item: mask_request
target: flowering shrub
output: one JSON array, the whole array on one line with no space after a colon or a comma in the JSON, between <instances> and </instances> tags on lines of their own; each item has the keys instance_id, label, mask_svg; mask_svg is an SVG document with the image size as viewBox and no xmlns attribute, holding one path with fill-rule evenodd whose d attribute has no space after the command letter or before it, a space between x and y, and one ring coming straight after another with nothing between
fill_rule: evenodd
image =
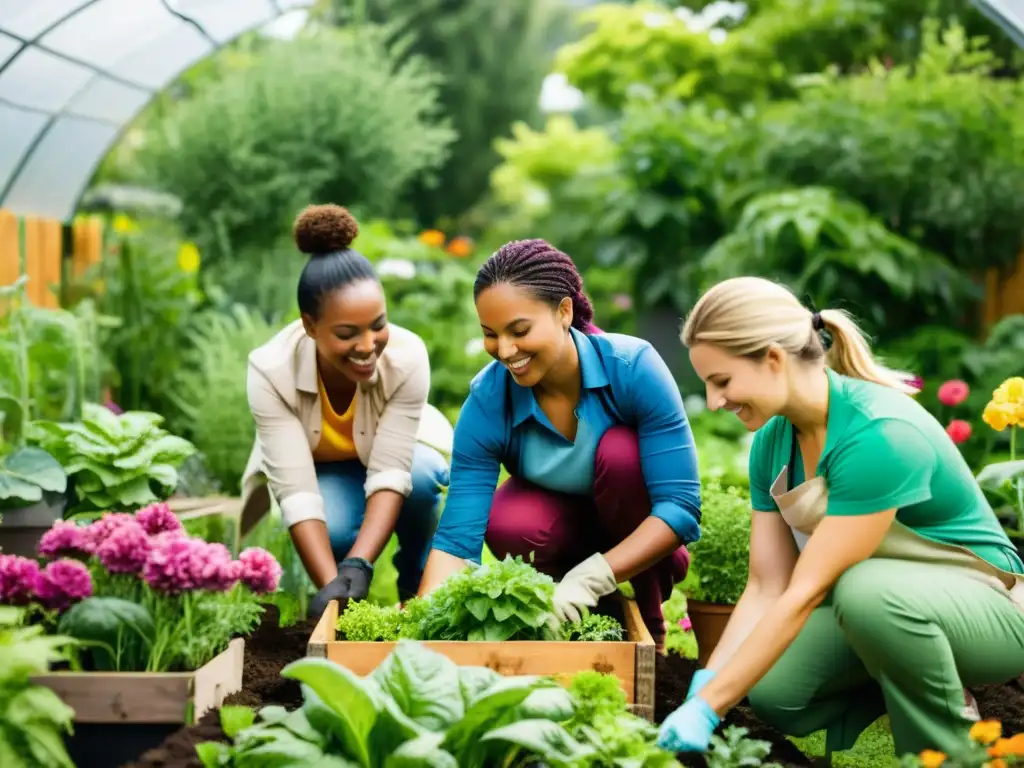
<instances>
[{"instance_id":1,"label":"flowering shrub","mask_svg":"<svg viewBox=\"0 0 1024 768\"><path fill-rule=\"evenodd\" d=\"M1018 427L1024 427L1024 377L1012 377L1005 380L994 392L982 415L983 421L998 433L1010 428L1010 460L987 465L978 475L977 480L984 490L1002 501L1017 514L1017 533L1024 535L1024 460L1017 460L1016 434Z\"/></svg>"},{"instance_id":2,"label":"flowering shrub","mask_svg":"<svg viewBox=\"0 0 1024 768\"><path fill-rule=\"evenodd\" d=\"M967 738L961 747L950 755L936 750L925 750L916 755L905 755L900 762L901 768L1006 768L1024 765L1024 733L1007 738L1002 738L1002 726L998 720L986 720L975 723L970 730Z\"/></svg>"},{"instance_id":3,"label":"flowering shrub","mask_svg":"<svg viewBox=\"0 0 1024 768\"><path fill-rule=\"evenodd\" d=\"M131 514L123 513L107 514L83 527L69 521L58 521L41 538L38 550L45 566L27 558L0 555L0 604L38 606L46 615L45 621L56 620L62 633L89 643L87 652L91 668L120 671L172 671L197 669L223 650L233 636L251 631L262 611L261 596L276 591L283 569L271 554L260 548L245 549L236 560L225 546L189 536L167 504L157 503Z\"/></svg>"}]
</instances>

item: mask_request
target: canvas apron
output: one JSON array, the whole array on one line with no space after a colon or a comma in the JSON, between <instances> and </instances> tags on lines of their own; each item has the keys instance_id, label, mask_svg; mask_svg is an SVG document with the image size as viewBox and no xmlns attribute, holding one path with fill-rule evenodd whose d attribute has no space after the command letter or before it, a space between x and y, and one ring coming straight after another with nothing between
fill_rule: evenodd
<instances>
[{"instance_id":1,"label":"canvas apron","mask_svg":"<svg viewBox=\"0 0 1024 768\"><path fill-rule=\"evenodd\" d=\"M1024 576L1000 569L978 556L966 547L941 543L926 538L894 519L888 532L871 557L932 563L955 569L1005 594L1020 610L1024 613ZM790 489L789 469L796 459L796 442L794 437L789 462L782 469L771 486L770 493L785 521L793 530L798 546L801 550L827 512L828 490L824 477L816 477ZM977 711L972 697L968 696L968 713L977 719Z\"/></svg>"}]
</instances>

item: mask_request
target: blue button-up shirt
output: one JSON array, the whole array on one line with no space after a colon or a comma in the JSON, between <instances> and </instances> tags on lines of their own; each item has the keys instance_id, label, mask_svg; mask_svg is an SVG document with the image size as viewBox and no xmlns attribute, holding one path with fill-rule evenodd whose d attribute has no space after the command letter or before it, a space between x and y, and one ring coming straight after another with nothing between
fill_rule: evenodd
<instances>
[{"instance_id":1,"label":"blue button-up shirt","mask_svg":"<svg viewBox=\"0 0 1024 768\"><path fill-rule=\"evenodd\" d=\"M550 490L584 495L592 493L594 457L598 443L609 426L627 424L638 432L641 466L652 505L652 515L664 521L686 545L700 539L700 484L695 444L678 388L662 358L646 340L621 334L587 334L571 329L580 360L582 387L576 414L580 423L575 442L558 433L539 406L531 389L515 384L509 371L495 360L473 379L455 429L450 481L445 507L431 547L464 559L479 562L500 467L503 463L509 472Z\"/></svg>"}]
</instances>

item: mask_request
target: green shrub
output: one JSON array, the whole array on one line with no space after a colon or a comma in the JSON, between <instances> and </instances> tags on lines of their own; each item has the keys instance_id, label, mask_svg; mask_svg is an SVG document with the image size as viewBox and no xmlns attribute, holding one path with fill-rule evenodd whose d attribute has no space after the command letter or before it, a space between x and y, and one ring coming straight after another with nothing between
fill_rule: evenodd
<instances>
[{"instance_id":1,"label":"green shrub","mask_svg":"<svg viewBox=\"0 0 1024 768\"><path fill-rule=\"evenodd\" d=\"M700 540L689 547L691 558L691 577L687 580L690 584L688 595L690 599L719 604L735 604L745 586L748 574L749 543L751 514L750 500L747 491L734 487L723 488L717 481L710 481L702 489L702 531Z\"/></svg>"}]
</instances>

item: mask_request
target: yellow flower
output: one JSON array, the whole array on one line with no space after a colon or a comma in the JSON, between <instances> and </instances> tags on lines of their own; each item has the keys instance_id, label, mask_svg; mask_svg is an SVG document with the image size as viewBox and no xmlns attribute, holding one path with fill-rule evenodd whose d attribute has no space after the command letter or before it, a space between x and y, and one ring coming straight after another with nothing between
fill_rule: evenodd
<instances>
[{"instance_id":1,"label":"yellow flower","mask_svg":"<svg viewBox=\"0 0 1024 768\"><path fill-rule=\"evenodd\" d=\"M445 236L443 232L433 229L422 231L418 237L419 241L426 245L433 247L441 247L445 242Z\"/></svg>"},{"instance_id":2,"label":"yellow flower","mask_svg":"<svg viewBox=\"0 0 1024 768\"><path fill-rule=\"evenodd\" d=\"M924 750L918 755L923 768L941 768L948 756L941 752L933 750Z\"/></svg>"},{"instance_id":3,"label":"yellow flower","mask_svg":"<svg viewBox=\"0 0 1024 768\"><path fill-rule=\"evenodd\" d=\"M1024 377L1011 377L1003 382L993 393L992 401L999 404L1011 404L1024 406Z\"/></svg>"},{"instance_id":4,"label":"yellow flower","mask_svg":"<svg viewBox=\"0 0 1024 768\"><path fill-rule=\"evenodd\" d=\"M976 742L983 744L990 744L999 739L1002 733L1002 728L1001 723L997 720L983 720L974 724L969 731L969 738Z\"/></svg>"},{"instance_id":5,"label":"yellow flower","mask_svg":"<svg viewBox=\"0 0 1024 768\"><path fill-rule=\"evenodd\" d=\"M194 274L199 270L200 262L200 254L195 244L191 242L183 242L179 248L177 260L180 269L187 274Z\"/></svg>"},{"instance_id":6,"label":"yellow flower","mask_svg":"<svg viewBox=\"0 0 1024 768\"><path fill-rule=\"evenodd\" d=\"M137 230L137 227L133 220L128 216L124 214L116 214L111 225L114 231L120 234L126 234Z\"/></svg>"},{"instance_id":7,"label":"yellow flower","mask_svg":"<svg viewBox=\"0 0 1024 768\"><path fill-rule=\"evenodd\" d=\"M992 400L986 406L982 415L982 420L996 431L1002 431L1009 426L1016 426L1022 424L1022 408L1014 403L998 402Z\"/></svg>"}]
</instances>

